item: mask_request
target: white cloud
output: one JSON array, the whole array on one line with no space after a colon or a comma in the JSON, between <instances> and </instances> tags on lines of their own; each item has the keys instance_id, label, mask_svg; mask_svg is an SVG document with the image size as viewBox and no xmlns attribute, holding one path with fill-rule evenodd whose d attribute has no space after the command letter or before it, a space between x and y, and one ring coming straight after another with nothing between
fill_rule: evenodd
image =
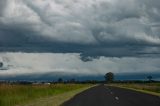
<instances>
[{"instance_id":1,"label":"white cloud","mask_svg":"<svg viewBox=\"0 0 160 106\"><path fill-rule=\"evenodd\" d=\"M136 72L134 73L139 73L146 72L144 73L151 72L159 72L160 68L159 65L160 59L154 58L112 58L100 57L99 59L95 59L92 61L87 62L83 62L80 58L79 54L70 54L42 53L1 53L0 55L1 59L6 66L8 65L9 69L7 70L1 70L0 72L0 76L9 76L31 74L36 74L54 72L65 72L88 75L103 75L107 72L121 73L128 72L126 73L131 73Z\"/></svg>"}]
</instances>

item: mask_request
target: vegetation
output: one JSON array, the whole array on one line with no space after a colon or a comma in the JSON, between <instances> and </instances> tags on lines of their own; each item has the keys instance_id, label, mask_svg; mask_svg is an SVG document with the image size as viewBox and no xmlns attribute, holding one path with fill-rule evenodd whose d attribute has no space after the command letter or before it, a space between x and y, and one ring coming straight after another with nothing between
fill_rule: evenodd
<instances>
[{"instance_id":1,"label":"vegetation","mask_svg":"<svg viewBox=\"0 0 160 106\"><path fill-rule=\"evenodd\" d=\"M60 77L58 80L59 83L62 83L63 81L62 77L61 79Z\"/></svg>"},{"instance_id":2,"label":"vegetation","mask_svg":"<svg viewBox=\"0 0 160 106\"><path fill-rule=\"evenodd\" d=\"M78 89L89 86L91 85L85 84L56 84L46 85L42 84L36 85L27 85L13 84L15 85L7 84L1 84L0 87L0 106L14 106L20 104L24 104L34 100L38 98L42 98L49 97L55 95L64 93L70 91Z\"/></svg>"},{"instance_id":3,"label":"vegetation","mask_svg":"<svg viewBox=\"0 0 160 106\"><path fill-rule=\"evenodd\" d=\"M92 86L88 86L78 89L67 92L60 94L45 98L38 99L34 101L30 101L32 102L25 104L27 105L22 105L25 106L64 106L62 104L72 98L77 94L85 90L91 88L89 87L94 87Z\"/></svg>"},{"instance_id":4,"label":"vegetation","mask_svg":"<svg viewBox=\"0 0 160 106\"><path fill-rule=\"evenodd\" d=\"M152 76L147 76L148 79L151 83L152 79Z\"/></svg>"},{"instance_id":5,"label":"vegetation","mask_svg":"<svg viewBox=\"0 0 160 106\"><path fill-rule=\"evenodd\" d=\"M0 68L3 67L3 63L1 61L0 64Z\"/></svg>"},{"instance_id":6,"label":"vegetation","mask_svg":"<svg viewBox=\"0 0 160 106\"><path fill-rule=\"evenodd\" d=\"M114 83L116 84L111 84L112 86L116 86L130 89L139 91L151 94L160 96L160 83Z\"/></svg>"},{"instance_id":7,"label":"vegetation","mask_svg":"<svg viewBox=\"0 0 160 106\"><path fill-rule=\"evenodd\" d=\"M109 73L106 73L104 77L105 77L106 82L113 82L114 78L114 74L111 72L107 72Z\"/></svg>"}]
</instances>

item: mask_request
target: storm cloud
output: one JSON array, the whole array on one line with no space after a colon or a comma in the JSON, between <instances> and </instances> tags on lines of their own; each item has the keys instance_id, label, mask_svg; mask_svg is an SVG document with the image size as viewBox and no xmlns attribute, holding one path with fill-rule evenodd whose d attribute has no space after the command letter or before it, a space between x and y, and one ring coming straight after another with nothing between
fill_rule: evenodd
<instances>
[{"instance_id":1,"label":"storm cloud","mask_svg":"<svg viewBox=\"0 0 160 106\"><path fill-rule=\"evenodd\" d=\"M65 53L80 53L81 59L85 61L90 60L91 56L97 58L101 56L112 57L159 57L160 49L160 1L156 0L114 0L48 0L1 0L0 3L0 51L6 52L8 51L13 52L42 52Z\"/></svg>"}]
</instances>

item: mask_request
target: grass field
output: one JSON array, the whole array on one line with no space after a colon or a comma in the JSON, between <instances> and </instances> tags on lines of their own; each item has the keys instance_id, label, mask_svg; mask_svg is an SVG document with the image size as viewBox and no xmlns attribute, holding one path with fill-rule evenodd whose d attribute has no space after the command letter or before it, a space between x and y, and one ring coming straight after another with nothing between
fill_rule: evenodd
<instances>
[{"instance_id":1,"label":"grass field","mask_svg":"<svg viewBox=\"0 0 160 106\"><path fill-rule=\"evenodd\" d=\"M10 85L2 84L4 85L0 85L0 106L13 106L20 105L28 103L37 99L46 98L52 96L53 96L67 92L82 88L91 86L92 85L82 84L59 84L43 85Z\"/></svg>"},{"instance_id":2,"label":"grass field","mask_svg":"<svg viewBox=\"0 0 160 106\"><path fill-rule=\"evenodd\" d=\"M115 84L111 84L111 86L115 86L119 87L128 88L130 89L139 91L151 94L160 96L160 83L140 83L142 84L136 83L119 83Z\"/></svg>"}]
</instances>

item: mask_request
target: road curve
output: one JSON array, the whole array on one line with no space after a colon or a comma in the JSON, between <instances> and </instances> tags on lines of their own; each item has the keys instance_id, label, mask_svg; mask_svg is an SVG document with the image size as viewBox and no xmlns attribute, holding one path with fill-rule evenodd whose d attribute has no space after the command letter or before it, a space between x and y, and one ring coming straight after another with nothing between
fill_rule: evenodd
<instances>
[{"instance_id":1,"label":"road curve","mask_svg":"<svg viewBox=\"0 0 160 106\"><path fill-rule=\"evenodd\" d=\"M114 87L110 87L102 85L101 85L94 87L84 91L82 93L78 94L74 97L68 101L62 104L62 106L160 106L160 97L147 94L141 93L136 91L125 89Z\"/></svg>"}]
</instances>

